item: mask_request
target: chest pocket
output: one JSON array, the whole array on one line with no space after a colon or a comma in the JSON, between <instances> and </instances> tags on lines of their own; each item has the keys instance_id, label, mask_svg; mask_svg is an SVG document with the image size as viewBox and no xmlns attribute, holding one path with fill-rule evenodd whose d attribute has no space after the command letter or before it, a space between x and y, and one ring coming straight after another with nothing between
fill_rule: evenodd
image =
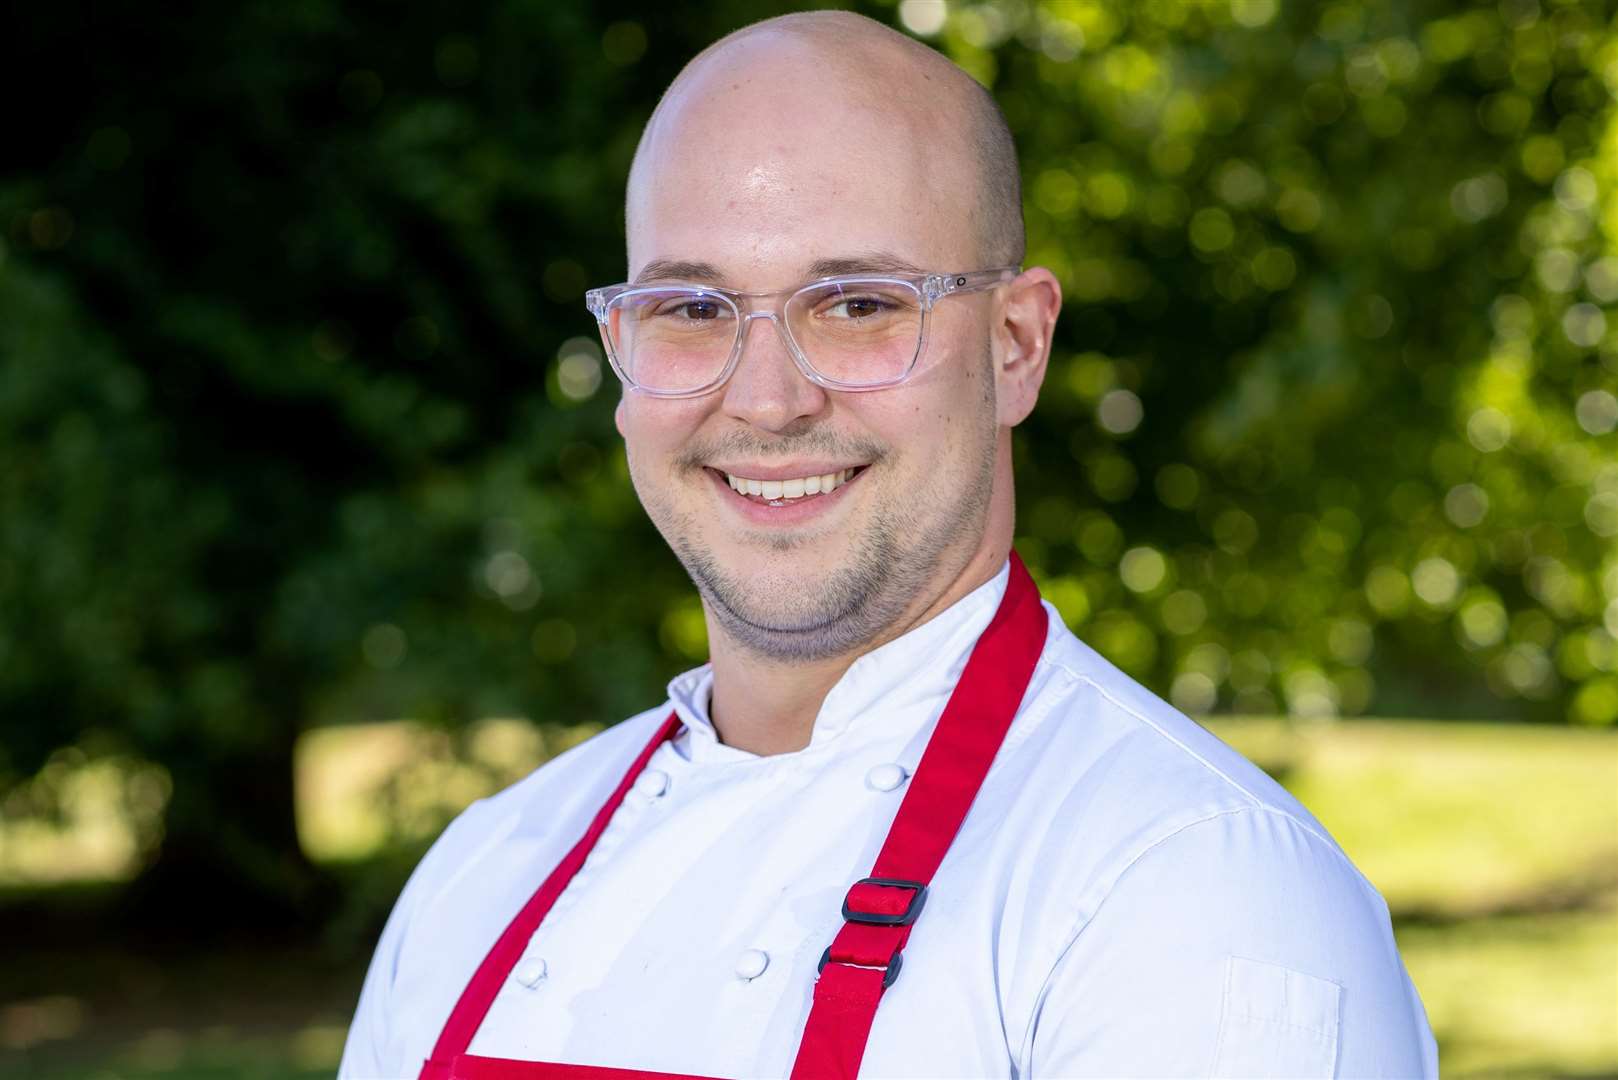
<instances>
[{"instance_id":1,"label":"chest pocket","mask_svg":"<svg viewBox=\"0 0 1618 1080\"><path fill-rule=\"evenodd\" d=\"M1230 955L1227 960L1222 1016L1211 1075L1215 1077L1274 1078L1332 1078L1335 1074L1338 1043L1341 987L1334 982L1277 965Z\"/></svg>"}]
</instances>

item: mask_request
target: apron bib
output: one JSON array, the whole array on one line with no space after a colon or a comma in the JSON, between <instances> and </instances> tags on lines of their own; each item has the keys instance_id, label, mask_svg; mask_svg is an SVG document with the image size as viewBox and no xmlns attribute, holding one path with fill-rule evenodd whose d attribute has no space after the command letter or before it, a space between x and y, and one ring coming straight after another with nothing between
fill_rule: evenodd
<instances>
[{"instance_id":1,"label":"apron bib","mask_svg":"<svg viewBox=\"0 0 1618 1080\"><path fill-rule=\"evenodd\" d=\"M903 949L924 906L929 883L962 824L1025 693L1046 637L1047 617L1031 578L1013 551L1007 590L995 615L978 640L915 771L869 877L852 884L842 905L844 924L824 953L791 1080L852 1080L856 1077L881 996L900 974ZM464 989L417 1080L708 1080L683 1074L490 1058L466 1053L489 1008L549 910L581 866L652 754L681 728L672 712L627 770L586 831L502 933Z\"/></svg>"}]
</instances>

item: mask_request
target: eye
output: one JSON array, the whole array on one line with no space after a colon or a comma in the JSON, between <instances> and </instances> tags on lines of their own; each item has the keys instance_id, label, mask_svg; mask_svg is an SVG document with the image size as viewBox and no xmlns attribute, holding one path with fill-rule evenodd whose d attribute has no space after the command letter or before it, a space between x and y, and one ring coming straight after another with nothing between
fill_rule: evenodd
<instances>
[{"instance_id":1,"label":"eye","mask_svg":"<svg viewBox=\"0 0 1618 1080\"><path fill-rule=\"evenodd\" d=\"M862 320L872 318L891 310L892 305L880 297L870 296L850 296L841 298L823 308L823 314L840 319Z\"/></svg>"},{"instance_id":2,"label":"eye","mask_svg":"<svg viewBox=\"0 0 1618 1080\"><path fill-rule=\"evenodd\" d=\"M682 321L700 321L717 319L723 316L724 310L723 305L713 299L684 297L670 300L659 306L656 314Z\"/></svg>"}]
</instances>

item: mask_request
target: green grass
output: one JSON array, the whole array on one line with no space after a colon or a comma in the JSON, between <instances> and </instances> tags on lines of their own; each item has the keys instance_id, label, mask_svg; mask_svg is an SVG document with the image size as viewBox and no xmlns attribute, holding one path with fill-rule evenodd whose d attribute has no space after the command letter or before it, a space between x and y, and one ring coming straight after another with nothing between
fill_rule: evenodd
<instances>
[{"instance_id":1,"label":"green grass","mask_svg":"<svg viewBox=\"0 0 1618 1080\"><path fill-rule=\"evenodd\" d=\"M1209 727L1279 775L1330 830L1389 901L1405 962L1429 1012L1446 1077L1618 1077L1618 733L1515 726L1363 721L1297 729L1279 721L1225 720ZM362 971L357 964L334 968L319 953L247 948L227 955L176 958L105 943L70 954L9 956L0 968L0 1076L48 1080L296 1080L331 1075Z\"/></svg>"}]
</instances>

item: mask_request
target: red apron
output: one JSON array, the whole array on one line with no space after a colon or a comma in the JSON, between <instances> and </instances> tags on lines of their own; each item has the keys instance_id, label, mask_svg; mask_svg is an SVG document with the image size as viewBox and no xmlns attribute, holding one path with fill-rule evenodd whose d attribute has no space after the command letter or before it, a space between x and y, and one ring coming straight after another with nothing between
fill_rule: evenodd
<instances>
[{"instance_id":1,"label":"red apron","mask_svg":"<svg viewBox=\"0 0 1618 1080\"><path fill-rule=\"evenodd\" d=\"M926 898L928 885L962 824L1026 690L1046 638L1046 614L1021 559L1011 553L1009 586L995 616L978 640L912 778L870 875L851 886L842 906L845 922L824 954L791 1080L853 1079L857 1074L880 998L900 973L903 949ZM482 1057L465 1053L499 991L550 908L580 867L651 755L681 727L672 713L631 765L586 832L507 927L468 983L421 1071L418 1080L658 1080L695 1080L688 1075Z\"/></svg>"}]
</instances>

